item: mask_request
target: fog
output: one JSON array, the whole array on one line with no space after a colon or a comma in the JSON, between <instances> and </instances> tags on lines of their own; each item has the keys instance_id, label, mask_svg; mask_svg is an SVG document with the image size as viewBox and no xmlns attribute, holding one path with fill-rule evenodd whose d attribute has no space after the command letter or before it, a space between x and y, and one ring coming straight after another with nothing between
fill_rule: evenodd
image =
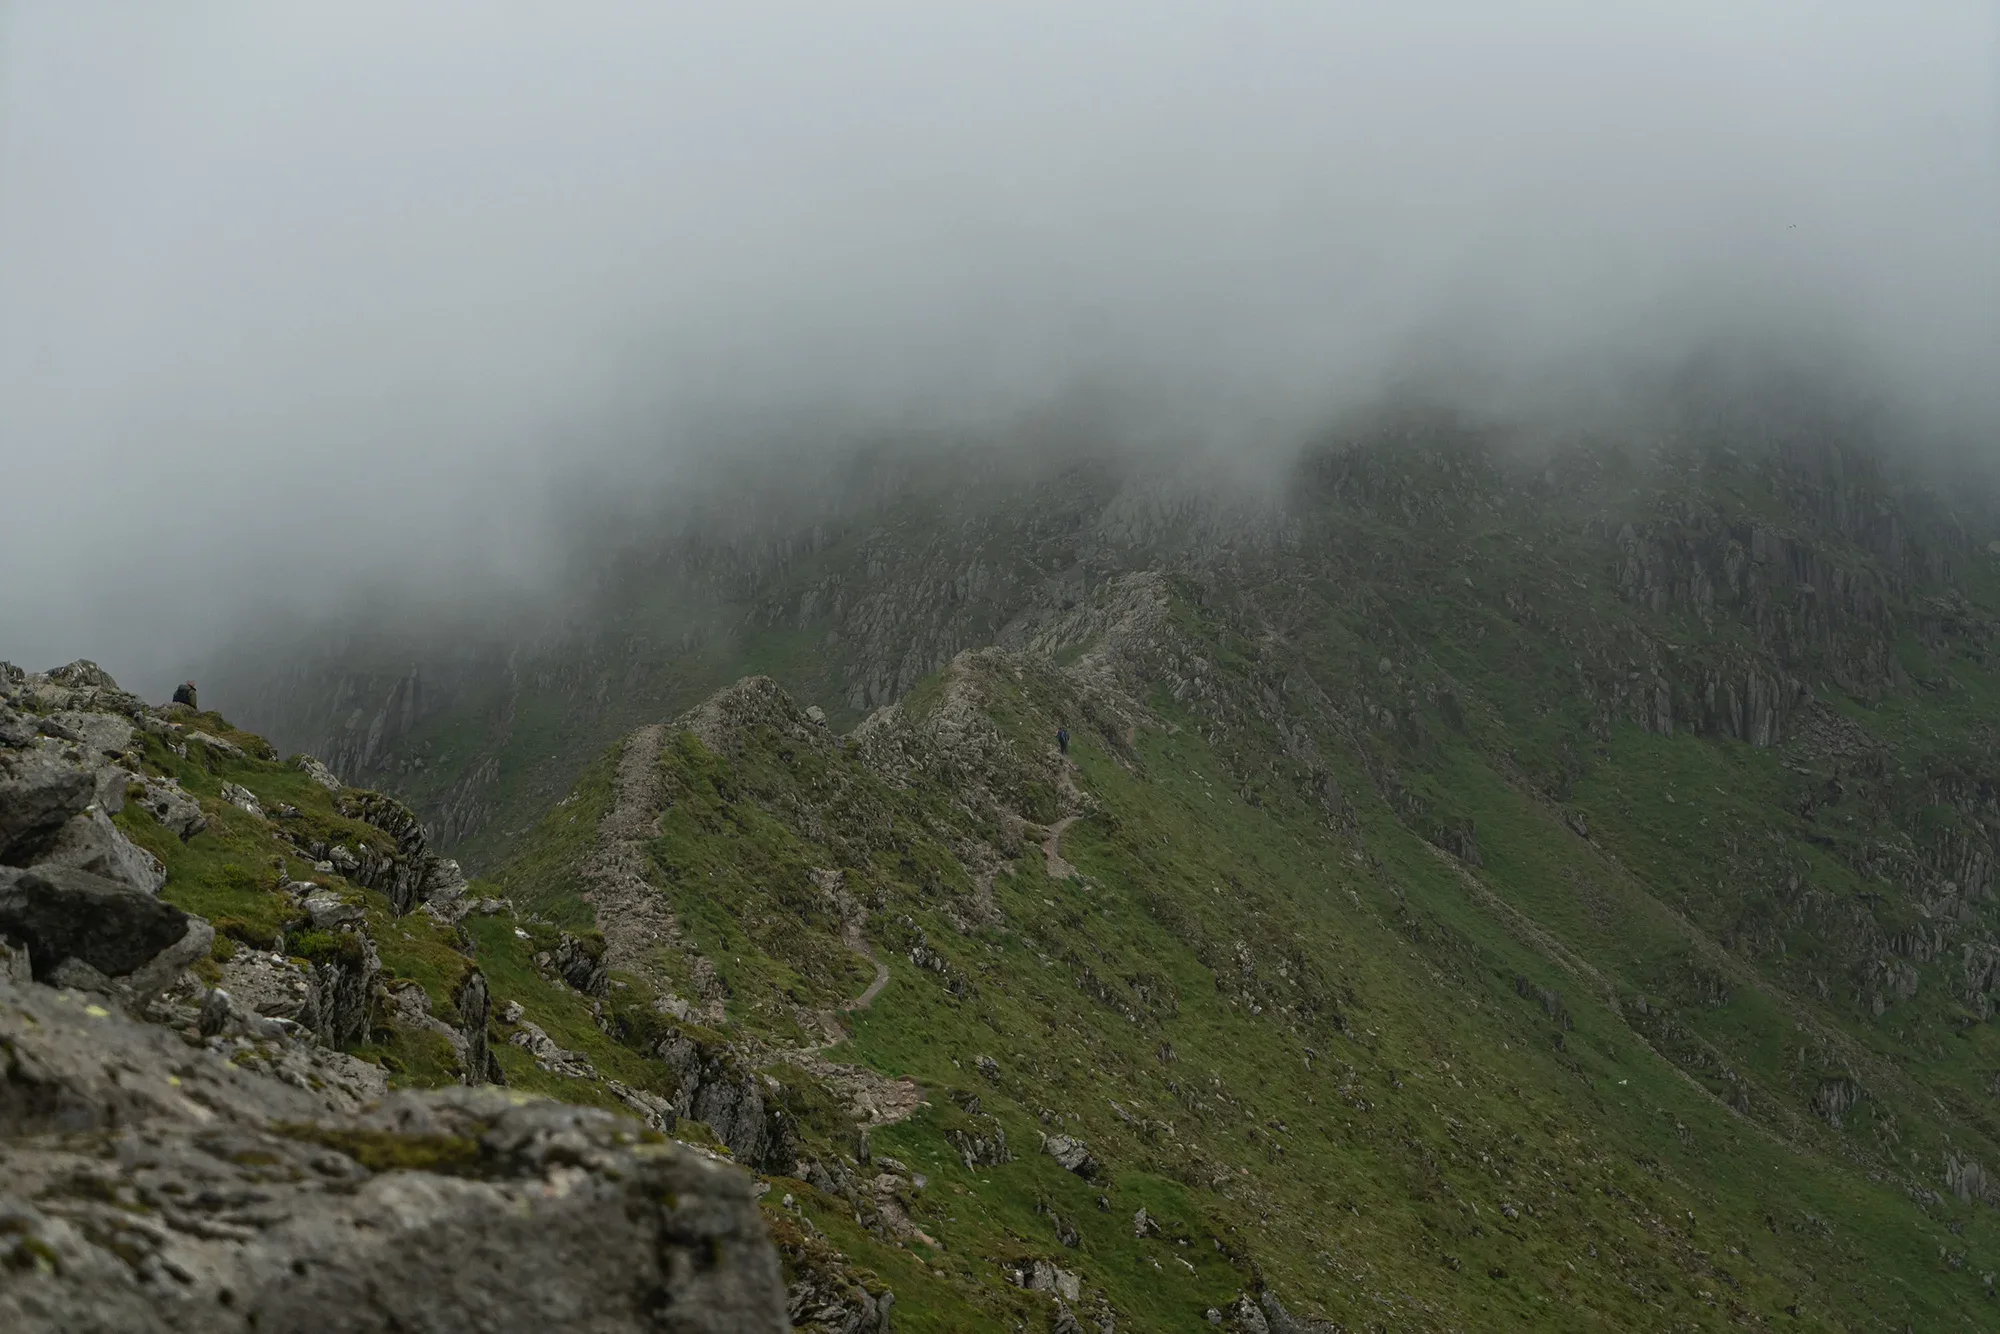
<instances>
[{"instance_id":1,"label":"fog","mask_svg":"<svg viewBox=\"0 0 2000 1334\"><path fill-rule=\"evenodd\" d=\"M15 0L0 14L0 656L35 667L88 655L146 688L253 617L316 611L385 583L470 600L539 583L578 514L691 486L714 461L761 449L829 449L886 432L1005 443L1018 423L1080 394L1118 403L1131 438L1257 463L1417 368L1446 393L1523 404L1585 394L1721 336L1825 352L1946 433L1993 440L2000 402L2000 13L1990 3L1552 3L943 5L925 4L171 4Z\"/></svg>"}]
</instances>

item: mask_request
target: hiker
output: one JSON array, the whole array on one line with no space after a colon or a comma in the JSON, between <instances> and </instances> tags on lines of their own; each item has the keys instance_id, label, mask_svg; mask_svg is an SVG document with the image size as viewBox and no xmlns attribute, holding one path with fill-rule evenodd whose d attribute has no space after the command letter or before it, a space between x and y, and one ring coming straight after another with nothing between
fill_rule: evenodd
<instances>
[{"instance_id":1,"label":"hiker","mask_svg":"<svg viewBox=\"0 0 2000 1334\"><path fill-rule=\"evenodd\" d=\"M1061 754L1066 756L1068 752L1070 734L1065 727L1059 727L1056 736Z\"/></svg>"},{"instance_id":2,"label":"hiker","mask_svg":"<svg viewBox=\"0 0 2000 1334\"><path fill-rule=\"evenodd\" d=\"M196 684L191 681L186 681L177 687L173 696L173 703L184 704L192 709L198 709Z\"/></svg>"}]
</instances>

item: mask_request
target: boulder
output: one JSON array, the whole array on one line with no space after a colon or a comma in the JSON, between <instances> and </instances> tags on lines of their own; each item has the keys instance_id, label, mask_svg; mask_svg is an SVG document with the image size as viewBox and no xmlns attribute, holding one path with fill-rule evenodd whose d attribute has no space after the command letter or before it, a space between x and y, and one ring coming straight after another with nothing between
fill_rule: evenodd
<instances>
[{"instance_id":1,"label":"boulder","mask_svg":"<svg viewBox=\"0 0 2000 1334\"><path fill-rule=\"evenodd\" d=\"M215 736L203 730L197 730L187 733L186 740L192 743L198 743L219 754L234 759L242 759L246 757L245 751L234 743Z\"/></svg>"},{"instance_id":2,"label":"boulder","mask_svg":"<svg viewBox=\"0 0 2000 1334\"><path fill-rule=\"evenodd\" d=\"M609 978L604 960L605 946L601 936L586 940L564 933L557 948L551 952L550 965L571 988L584 995L601 998L608 994Z\"/></svg>"},{"instance_id":3,"label":"boulder","mask_svg":"<svg viewBox=\"0 0 2000 1334\"><path fill-rule=\"evenodd\" d=\"M366 911L362 905L345 900L335 891L314 885L310 887L303 900L303 906L313 927L323 930L328 930L344 925L364 921Z\"/></svg>"},{"instance_id":4,"label":"boulder","mask_svg":"<svg viewBox=\"0 0 2000 1334\"><path fill-rule=\"evenodd\" d=\"M314 756L301 754L295 761L296 766L310 779L331 792L339 793L345 784L322 762Z\"/></svg>"},{"instance_id":5,"label":"boulder","mask_svg":"<svg viewBox=\"0 0 2000 1334\"><path fill-rule=\"evenodd\" d=\"M461 1018L458 1044L462 1051L462 1077L467 1086L501 1082L497 1060L491 1053L488 1040L488 1023L491 1007L489 990L483 973L476 968L468 971L456 990L453 1000Z\"/></svg>"},{"instance_id":6,"label":"boulder","mask_svg":"<svg viewBox=\"0 0 2000 1334\"><path fill-rule=\"evenodd\" d=\"M283 955L259 949L238 948L231 958L221 964L221 987L227 991L234 1004L253 1014L297 1023L312 1005L310 967Z\"/></svg>"},{"instance_id":7,"label":"boulder","mask_svg":"<svg viewBox=\"0 0 2000 1334\"><path fill-rule=\"evenodd\" d=\"M64 961L74 960L111 979L134 974L188 938L199 919L127 884L70 867L40 866L29 869L0 871L0 933L26 944L37 980L47 978ZM213 938L203 922L197 937Z\"/></svg>"},{"instance_id":8,"label":"boulder","mask_svg":"<svg viewBox=\"0 0 2000 1334\"><path fill-rule=\"evenodd\" d=\"M131 842L108 818L100 806L94 805L69 820L37 858L36 865L70 867L125 884L150 895L158 893L168 877L164 865L151 853Z\"/></svg>"},{"instance_id":9,"label":"boulder","mask_svg":"<svg viewBox=\"0 0 2000 1334\"><path fill-rule=\"evenodd\" d=\"M225 782L221 788L221 794L224 801L254 816L262 817L264 812L260 802L256 795L240 785L232 782Z\"/></svg>"},{"instance_id":10,"label":"boulder","mask_svg":"<svg viewBox=\"0 0 2000 1334\"><path fill-rule=\"evenodd\" d=\"M589 1081L597 1077L597 1071L585 1055L562 1048L539 1025L524 1019L516 1020L518 1030L509 1039L512 1045L521 1047L533 1057L540 1068L551 1073ZM480 992L483 998L483 981Z\"/></svg>"},{"instance_id":11,"label":"boulder","mask_svg":"<svg viewBox=\"0 0 2000 1334\"><path fill-rule=\"evenodd\" d=\"M1066 1170L1088 1179L1095 1176L1099 1169L1099 1164L1082 1141L1062 1135L1048 1137L1045 1146L1049 1154Z\"/></svg>"},{"instance_id":12,"label":"boulder","mask_svg":"<svg viewBox=\"0 0 2000 1334\"><path fill-rule=\"evenodd\" d=\"M114 714L92 711L66 710L39 719L44 731L79 742L89 753L113 758L124 757L130 749L135 728L130 719Z\"/></svg>"},{"instance_id":13,"label":"boulder","mask_svg":"<svg viewBox=\"0 0 2000 1334\"><path fill-rule=\"evenodd\" d=\"M67 822L92 803L97 785L93 768L63 754L57 747L45 743L24 749L0 750L0 864L23 865L33 860Z\"/></svg>"},{"instance_id":14,"label":"boulder","mask_svg":"<svg viewBox=\"0 0 2000 1334\"><path fill-rule=\"evenodd\" d=\"M198 801L171 778L149 776L138 780L141 791L135 802L164 827L174 833L185 842L205 829L207 821Z\"/></svg>"}]
</instances>

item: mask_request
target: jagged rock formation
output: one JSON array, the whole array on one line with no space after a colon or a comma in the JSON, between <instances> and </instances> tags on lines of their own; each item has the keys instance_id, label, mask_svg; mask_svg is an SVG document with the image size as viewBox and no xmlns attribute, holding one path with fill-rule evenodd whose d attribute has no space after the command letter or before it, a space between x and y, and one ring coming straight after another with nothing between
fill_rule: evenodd
<instances>
[{"instance_id":1,"label":"jagged rock formation","mask_svg":"<svg viewBox=\"0 0 2000 1334\"><path fill-rule=\"evenodd\" d=\"M679 1147L647 1140L636 1125L605 1113L499 1094L398 1094L359 1114L341 1114L315 1095L188 1048L178 1035L108 1014L71 992L0 982L0 1044L9 1065L0 1110L0 1259L11 1275L0 1289L0 1324L23 1334L79 1334L86 1331L546 1330L551 1328L771 1332L787 1328L776 1262L743 1176Z\"/></svg>"},{"instance_id":2,"label":"jagged rock formation","mask_svg":"<svg viewBox=\"0 0 2000 1334\"><path fill-rule=\"evenodd\" d=\"M486 979L466 965L450 995L457 1026L437 1022L421 985L385 988L368 891L389 915L426 905L440 930L458 914L456 868L430 855L408 810L375 794L349 792L313 761L302 765L323 803L307 811L206 771L209 756L269 789L276 766L256 738L223 736L224 724L148 708L87 662L41 676L0 667L0 1092L0 1323L23 1334L127 1331L488 1330L778 1331L787 1327L785 1284L745 1175L636 1121L508 1091L388 1092L383 1068L343 1052L373 1037L442 1037L469 1084L496 1079ZM130 790L139 823L171 847L200 838L177 874L111 820ZM205 898L276 921L226 919L227 936L165 896ZM152 767L165 755L200 764L212 808ZM329 884L288 879L286 846L303 847ZM617 1085L642 1114L659 1100ZM251 865L276 866L261 888Z\"/></svg>"}]
</instances>

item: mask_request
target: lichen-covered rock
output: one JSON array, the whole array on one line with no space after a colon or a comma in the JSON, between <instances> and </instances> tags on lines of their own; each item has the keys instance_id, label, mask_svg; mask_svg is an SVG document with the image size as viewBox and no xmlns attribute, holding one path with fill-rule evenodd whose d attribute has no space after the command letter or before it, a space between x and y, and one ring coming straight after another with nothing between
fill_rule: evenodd
<instances>
[{"instance_id":1,"label":"lichen-covered rock","mask_svg":"<svg viewBox=\"0 0 2000 1334\"><path fill-rule=\"evenodd\" d=\"M745 1176L614 1115L488 1090L393 1095L365 1114L340 1113L321 1095L252 1073L161 1028L132 1023L73 994L0 981L0 1045L12 1073L0 1091L0 1327L23 1334L103 1334L163 1331L512 1331L587 1330L773 1334L787 1327L782 1279Z\"/></svg>"}]
</instances>

